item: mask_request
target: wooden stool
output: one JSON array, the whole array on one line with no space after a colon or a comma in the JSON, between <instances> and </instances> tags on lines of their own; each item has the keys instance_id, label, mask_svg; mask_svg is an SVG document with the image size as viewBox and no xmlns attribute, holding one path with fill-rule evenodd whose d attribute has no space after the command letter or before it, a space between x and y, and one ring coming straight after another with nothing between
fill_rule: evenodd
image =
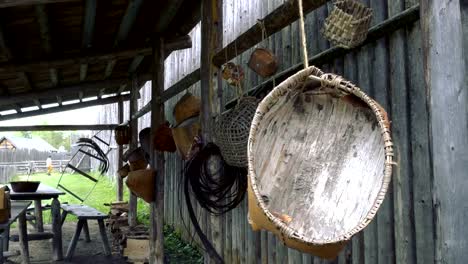
<instances>
[{"instance_id":1,"label":"wooden stool","mask_svg":"<svg viewBox=\"0 0 468 264\"><path fill-rule=\"evenodd\" d=\"M77 228L76 229L67 251L66 255L66 259L70 260L73 256L76 245L80 236L81 230L84 229L86 242L92 241L90 239L88 225L86 220L97 220L98 222L101 238L103 242L104 252L106 256L110 256L111 252L103 219L105 219L109 216L100 212L96 209L85 205L74 205L62 204L61 207L63 211L62 214L62 226L64 222L67 215L70 214L77 216L78 220Z\"/></svg>"}]
</instances>

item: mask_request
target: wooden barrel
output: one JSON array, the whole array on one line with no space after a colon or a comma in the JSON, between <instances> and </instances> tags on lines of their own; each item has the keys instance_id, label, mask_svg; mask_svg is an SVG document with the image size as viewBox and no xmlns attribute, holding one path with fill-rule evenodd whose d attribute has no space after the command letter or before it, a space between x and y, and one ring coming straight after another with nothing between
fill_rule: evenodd
<instances>
[{"instance_id":1,"label":"wooden barrel","mask_svg":"<svg viewBox=\"0 0 468 264\"><path fill-rule=\"evenodd\" d=\"M393 150L388 119L384 110L372 99L357 87L339 76L323 73L315 67L310 67L299 72L279 85L265 97L259 105L253 119L248 142L249 184L248 190L249 210L249 220L254 230L265 229L275 233L287 246L325 258L334 258L351 237L368 225L375 215L384 198L391 177Z\"/></svg>"}]
</instances>

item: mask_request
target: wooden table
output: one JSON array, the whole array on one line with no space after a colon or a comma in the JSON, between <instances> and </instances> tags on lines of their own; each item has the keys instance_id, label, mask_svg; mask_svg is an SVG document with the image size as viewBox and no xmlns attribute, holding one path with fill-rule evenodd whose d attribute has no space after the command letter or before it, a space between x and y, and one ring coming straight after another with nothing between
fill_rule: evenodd
<instances>
[{"instance_id":1,"label":"wooden table","mask_svg":"<svg viewBox=\"0 0 468 264\"><path fill-rule=\"evenodd\" d=\"M27 208L31 205L31 201L11 201L11 216L9 220L5 223L0 224L1 235L0 244L0 263L3 263L5 257L13 256L18 254L8 252L9 248L8 246L9 240L9 235L10 225L18 219L19 240L20 244L22 259L22 263L29 263L29 254L28 239L26 223L26 212Z\"/></svg>"},{"instance_id":2,"label":"wooden table","mask_svg":"<svg viewBox=\"0 0 468 264\"><path fill-rule=\"evenodd\" d=\"M53 250L53 260L57 261L63 259L62 240L61 220L60 207L60 203L58 197L65 194L63 191L58 190L54 188L41 183L37 191L35 192L27 192L17 193L13 191L10 186L10 196L11 200L33 200L35 208L36 228L38 233L44 233L42 214L42 210L41 201L46 200L52 199L51 210L52 225L53 243L52 242ZM43 238L46 239L47 235Z\"/></svg>"}]
</instances>

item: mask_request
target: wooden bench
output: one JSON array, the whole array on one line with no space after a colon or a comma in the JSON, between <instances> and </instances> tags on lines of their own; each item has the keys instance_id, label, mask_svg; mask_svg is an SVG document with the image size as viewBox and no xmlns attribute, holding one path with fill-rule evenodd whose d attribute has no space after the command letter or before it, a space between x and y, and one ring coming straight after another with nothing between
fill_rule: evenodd
<instances>
[{"instance_id":1,"label":"wooden bench","mask_svg":"<svg viewBox=\"0 0 468 264\"><path fill-rule=\"evenodd\" d=\"M76 245L80 236L81 230L84 229L86 242L92 241L90 239L88 225L87 220L97 220L102 241L103 242L104 252L106 256L110 256L111 252L104 223L104 219L108 218L108 215L100 212L96 209L85 205L76 205L62 204L61 207L63 211L62 214L62 226L64 222L67 215L70 214L75 215L78 219L77 227L74 234L67 251L66 255L66 259L70 260L73 256Z\"/></svg>"}]
</instances>

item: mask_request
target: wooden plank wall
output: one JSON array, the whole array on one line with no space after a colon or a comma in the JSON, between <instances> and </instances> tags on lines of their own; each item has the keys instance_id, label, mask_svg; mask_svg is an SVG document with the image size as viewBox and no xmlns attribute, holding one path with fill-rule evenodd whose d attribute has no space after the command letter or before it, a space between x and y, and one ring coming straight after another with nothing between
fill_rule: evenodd
<instances>
[{"instance_id":1,"label":"wooden plank wall","mask_svg":"<svg viewBox=\"0 0 468 264\"><path fill-rule=\"evenodd\" d=\"M429 127L427 103L427 91L424 87L421 30L418 22L385 37L324 65L317 65L325 71L337 73L354 82L386 108L392 120L392 129L398 166L394 167L393 179L384 203L373 222L362 232L354 237L336 260L330 262L286 248L273 236L266 232L252 232L247 222L247 204L245 200L238 208L224 215L222 236L224 243L223 256L227 263L419 263L433 263L435 255L433 211L431 157L429 149ZM166 154L165 222L179 230L185 240L199 243L190 224L182 194L182 170L184 163L176 154ZM278 6L285 0L224 0L224 46ZM262 42L259 46L271 48L280 60L279 72L301 61L299 28L296 22ZM198 25L192 32L193 49L175 52L166 59L166 88L199 67L200 41L200 29ZM330 44L321 36L320 31L324 20L332 8L331 4L306 15L307 42L309 57L329 48ZM362 0L374 9L373 25L393 16L414 5L418 4L418 0ZM246 79L244 87L250 89L264 80L246 67L252 49L236 57L234 61L244 66ZM172 109L183 93L166 102L166 118L173 124ZM140 107L150 100L150 88L147 84L141 93ZM225 85L223 89L224 103L234 98L234 91ZM150 125L148 114L141 118L140 129ZM205 212L194 206L199 219L205 218ZM188 90L195 95L199 94L199 83ZM108 123L112 120L101 120Z\"/></svg>"}]
</instances>

